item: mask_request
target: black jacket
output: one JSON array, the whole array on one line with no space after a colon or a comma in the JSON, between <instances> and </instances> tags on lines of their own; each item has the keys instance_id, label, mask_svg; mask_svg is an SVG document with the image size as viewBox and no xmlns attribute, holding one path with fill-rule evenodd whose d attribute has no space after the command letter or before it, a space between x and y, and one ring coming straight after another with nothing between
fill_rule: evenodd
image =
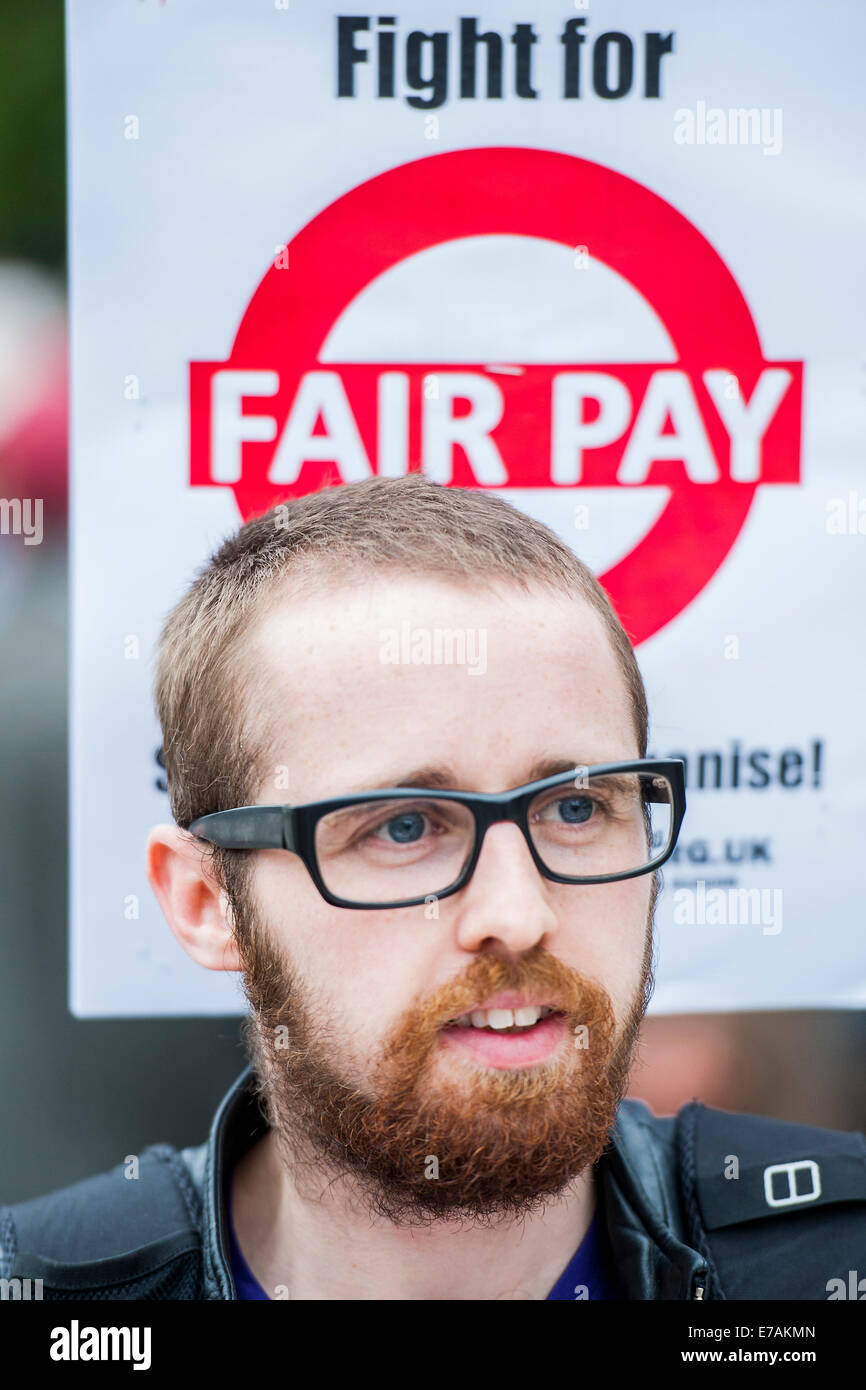
<instances>
[{"instance_id":1,"label":"black jacket","mask_svg":"<svg viewBox=\"0 0 866 1390\"><path fill-rule=\"evenodd\" d=\"M624 1100L610 1142L595 1171L617 1273L629 1300L752 1299L828 1299L840 1280L857 1289L849 1271L866 1271L866 1142L864 1136L714 1110L692 1102L673 1117L656 1117L642 1101ZM0 1296L64 1299L233 1300L236 1296L228 1255L225 1197L227 1177L242 1154L265 1130L247 1068L222 1100L206 1143L180 1151L167 1144L152 1145L140 1156L137 1176L128 1176L125 1164L52 1193L0 1210L0 1280L32 1282L0 1284Z\"/></svg>"}]
</instances>

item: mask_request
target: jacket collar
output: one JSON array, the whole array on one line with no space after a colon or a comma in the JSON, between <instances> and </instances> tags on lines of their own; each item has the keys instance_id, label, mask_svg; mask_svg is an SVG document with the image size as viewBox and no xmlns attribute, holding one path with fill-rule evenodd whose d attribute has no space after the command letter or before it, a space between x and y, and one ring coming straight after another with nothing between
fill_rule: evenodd
<instances>
[{"instance_id":1,"label":"jacket collar","mask_svg":"<svg viewBox=\"0 0 866 1390\"><path fill-rule=\"evenodd\" d=\"M676 1117L656 1117L645 1103L627 1098L621 1102L609 1144L595 1169L603 1195L608 1232L619 1277L630 1300L689 1300L705 1298L708 1278L706 1259L689 1243L682 1206L675 1135Z\"/></svg>"},{"instance_id":2,"label":"jacket collar","mask_svg":"<svg viewBox=\"0 0 866 1390\"><path fill-rule=\"evenodd\" d=\"M617 1271L628 1300L702 1299L707 1276L706 1260L687 1241L678 1188L673 1116L658 1118L641 1101L623 1100L609 1143L595 1170ZM205 1296L209 1299L237 1299L229 1255L227 1203L228 1178L242 1155L269 1127L259 1106L252 1067L247 1067L226 1094L216 1112L206 1146L185 1153L201 1191Z\"/></svg>"},{"instance_id":3,"label":"jacket collar","mask_svg":"<svg viewBox=\"0 0 866 1390\"><path fill-rule=\"evenodd\" d=\"M255 1087L256 1078L252 1068L248 1066L233 1084L218 1107L202 1157L204 1162L200 1178L202 1209L203 1272L205 1295L208 1299L237 1299L229 1255L227 1195L228 1180L235 1165L247 1149L268 1130L268 1124L259 1107Z\"/></svg>"}]
</instances>

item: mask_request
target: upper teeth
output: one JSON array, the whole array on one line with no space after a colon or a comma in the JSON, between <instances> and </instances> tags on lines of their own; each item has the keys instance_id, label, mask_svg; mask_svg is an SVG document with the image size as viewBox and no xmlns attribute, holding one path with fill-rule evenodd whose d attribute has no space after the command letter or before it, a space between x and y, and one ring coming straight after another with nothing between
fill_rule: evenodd
<instances>
[{"instance_id":1,"label":"upper teeth","mask_svg":"<svg viewBox=\"0 0 866 1390\"><path fill-rule=\"evenodd\" d=\"M514 1026L525 1027L534 1025L539 1019L553 1013L553 1009L546 1006L524 1006L513 1010L509 1009L476 1010L451 1021L461 1027L491 1028L497 1030L503 1030Z\"/></svg>"}]
</instances>

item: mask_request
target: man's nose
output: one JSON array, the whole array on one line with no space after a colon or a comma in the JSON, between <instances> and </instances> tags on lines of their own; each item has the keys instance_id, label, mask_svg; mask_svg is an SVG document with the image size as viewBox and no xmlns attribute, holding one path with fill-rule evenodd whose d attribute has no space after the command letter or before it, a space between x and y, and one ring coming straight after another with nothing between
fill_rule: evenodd
<instances>
[{"instance_id":1,"label":"man's nose","mask_svg":"<svg viewBox=\"0 0 866 1390\"><path fill-rule=\"evenodd\" d=\"M556 931L558 919L550 903L545 880L536 866L519 825L499 821L488 828L471 882L456 896L460 906L456 929L459 945L466 950L476 950L486 939L497 939L514 952L527 950Z\"/></svg>"}]
</instances>

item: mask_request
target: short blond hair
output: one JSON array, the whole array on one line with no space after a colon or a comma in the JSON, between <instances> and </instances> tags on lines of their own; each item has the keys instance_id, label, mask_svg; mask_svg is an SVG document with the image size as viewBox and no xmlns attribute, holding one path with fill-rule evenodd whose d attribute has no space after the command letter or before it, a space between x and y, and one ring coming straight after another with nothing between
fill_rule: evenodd
<instances>
[{"instance_id":1,"label":"short blond hair","mask_svg":"<svg viewBox=\"0 0 866 1390\"><path fill-rule=\"evenodd\" d=\"M507 583L527 591L534 585L586 601L602 619L626 685L640 756L646 756L648 715L645 689L631 643L606 593L587 566L549 528L488 491L438 485L416 472L400 478L375 478L321 490L275 506L246 523L221 544L165 620L157 646L154 690L171 808L176 823L185 829L197 816L251 803L259 787L267 736L247 718L250 676L244 662L245 636L273 602L285 581L315 566L319 588L323 571L336 588L349 572L361 578L385 572L437 575L461 584ZM233 900L237 886L246 881L252 855L208 845L216 875Z\"/></svg>"}]
</instances>

